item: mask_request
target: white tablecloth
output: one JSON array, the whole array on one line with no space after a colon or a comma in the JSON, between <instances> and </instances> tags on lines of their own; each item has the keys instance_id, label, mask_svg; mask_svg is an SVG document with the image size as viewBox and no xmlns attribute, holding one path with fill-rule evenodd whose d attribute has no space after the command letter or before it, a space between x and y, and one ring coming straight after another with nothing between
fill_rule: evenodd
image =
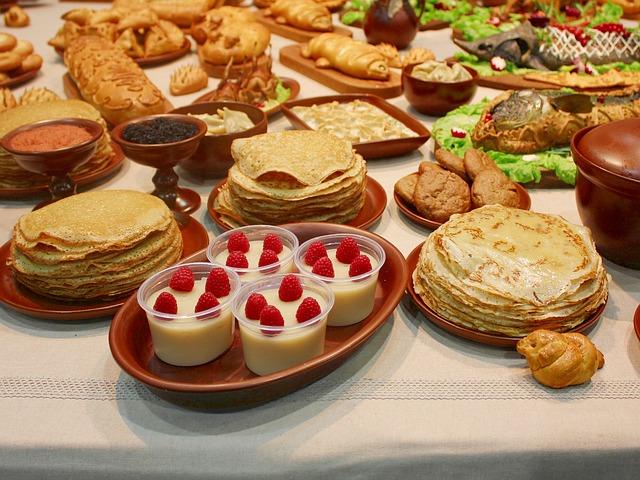
<instances>
[{"instance_id":1,"label":"white tablecloth","mask_svg":"<svg viewBox=\"0 0 640 480\"><path fill-rule=\"evenodd\" d=\"M369 343L335 372L307 388L263 406L234 413L193 412L164 402L122 372L111 357L107 340L109 319L76 323L35 320L0 307L0 479L42 478L79 479L120 478L307 478L506 478L640 478L640 344L632 329L632 315L640 300L640 273L605 262L612 279L609 302L602 319L590 335L607 359L590 384L556 392L533 382L525 362L517 353L463 341L430 324L406 299ZM393 184L399 177L415 170L418 161L431 155L431 142L407 157L369 161L369 173L384 186L390 199L385 213L373 230L393 242L406 255L430 232L409 222L398 211L391 197ZM46 42L60 25L59 14L80 4L44 2L28 10L33 25L10 32L32 41L46 61L38 77L24 87L47 86L62 95L63 64ZM573 190L530 190L533 211L558 213L578 223ZM151 169L128 162L116 176L96 188L151 189ZM33 201L2 200L0 236L6 242L16 220L33 206ZM432 48L440 59L453 53L449 30L421 33L413 45ZM200 192L204 206L194 215L214 235L219 233L205 212L206 198L215 181L182 178L182 184ZM301 97L335 93L274 62L274 71L301 81ZM172 64L145 71L168 94L168 75L179 65L197 61L195 53ZM268 125L271 132L289 127L281 116ZM188 103L200 94L171 98L176 106ZM289 40L273 37L273 57ZM496 95L496 91L480 88L475 99ZM435 120L412 112L428 126ZM403 96L391 102L407 109Z\"/></svg>"}]
</instances>

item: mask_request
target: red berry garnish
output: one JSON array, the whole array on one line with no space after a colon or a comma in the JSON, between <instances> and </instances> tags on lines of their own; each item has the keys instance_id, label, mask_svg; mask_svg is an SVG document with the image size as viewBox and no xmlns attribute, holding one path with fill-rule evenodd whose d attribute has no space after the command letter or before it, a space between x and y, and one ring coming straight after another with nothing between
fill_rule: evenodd
<instances>
[{"instance_id":1,"label":"red berry garnish","mask_svg":"<svg viewBox=\"0 0 640 480\"><path fill-rule=\"evenodd\" d=\"M321 308L318 302L314 298L310 297L305 297L301 303L298 307L296 313L296 319L298 323L302 323L315 317L321 313Z\"/></svg>"},{"instance_id":2,"label":"red berry garnish","mask_svg":"<svg viewBox=\"0 0 640 480\"><path fill-rule=\"evenodd\" d=\"M277 254L272 250L268 249L264 249L260 257L258 265L260 267L262 267L276 263L279 261Z\"/></svg>"},{"instance_id":3,"label":"red berry garnish","mask_svg":"<svg viewBox=\"0 0 640 480\"><path fill-rule=\"evenodd\" d=\"M579 18L581 16L580 11L578 8L571 6L568 5L564 7L564 12L567 16L575 18Z\"/></svg>"},{"instance_id":4,"label":"red berry garnish","mask_svg":"<svg viewBox=\"0 0 640 480\"><path fill-rule=\"evenodd\" d=\"M193 272L187 267L181 267L172 274L169 284L169 287L175 290L180 291L188 292L192 290L195 282Z\"/></svg>"},{"instance_id":5,"label":"red berry garnish","mask_svg":"<svg viewBox=\"0 0 640 480\"><path fill-rule=\"evenodd\" d=\"M487 112L484 117L484 122L487 123L491 122L493 119L492 113L488 112Z\"/></svg>"},{"instance_id":6,"label":"red berry garnish","mask_svg":"<svg viewBox=\"0 0 640 480\"><path fill-rule=\"evenodd\" d=\"M237 251L245 253L249 251L250 247L249 241L246 235L242 232L236 232L231 234L228 240L227 245L227 251L232 252Z\"/></svg>"},{"instance_id":7,"label":"red berry garnish","mask_svg":"<svg viewBox=\"0 0 640 480\"><path fill-rule=\"evenodd\" d=\"M210 292L204 292L199 298L195 307L195 312L199 312L213 308L219 305L218 299Z\"/></svg>"},{"instance_id":8,"label":"red berry garnish","mask_svg":"<svg viewBox=\"0 0 640 480\"><path fill-rule=\"evenodd\" d=\"M284 326L284 320L281 313L276 307L271 305L266 305L262 310L260 314L260 324L266 326ZM266 335L276 335L280 333L278 330L274 331L266 330L262 330L262 333Z\"/></svg>"},{"instance_id":9,"label":"red berry garnish","mask_svg":"<svg viewBox=\"0 0 640 480\"><path fill-rule=\"evenodd\" d=\"M323 257L318 259L314 265L312 269L312 273L325 277L334 278L335 274L332 262L328 257Z\"/></svg>"},{"instance_id":10,"label":"red berry garnish","mask_svg":"<svg viewBox=\"0 0 640 480\"><path fill-rule=\"evenodd\" d=\"M269 234L265 236L263 243L263 249L271 250L277 254L281 253L283 250L283 244L281 240L277 235L273 234Z\"/></svg>"},{"instance_id":11,"label":"red berry garnish","mask_svg":"<svg viewBox=\"0 0 640 480\"><path fill-rule=\"evenodd\" d=\"M304 258L305 264L311 266L315 265L317 260L322 257L327 257L327 252L325 246L320 242L313 242L309 247L306 253Z\"/></svg>"},{"instance_id":12,"label":"red berry garnish","mask_svg":"<svg viewBox=\"0 0 640 480\"><path fill-rule=\"evenodd\" d=\"M157 298L154 304L153 309L158 312L169 314L177 314L177 310L178 308L176 299L171 293L167 292L162 292Z\"/></svg>"},{"instance_id":13,"label":"red berry garnish","mask_svg":"<svg viewBox=\"0 0 640 480\"><path fill-rule=\"evenodd\" d=\"M368 257L364 255L358 255L351 263L349 269L349 276L352 277L360 275L368 272L372 270L372 266L370 261Z\"/></svg>"},{"instance_id":14,"label":"red berry garnish","mask_svg":"<svg viewBox=\"0 0 640 480\"><path fill-rule=\"evenodd\" d=\"M350 237L345 237L340 243L336 251L336 257L339 262L346 264L350 264L353 260L356 257L360 254L360 250L358 245L354 239Z\"/></svg>"},{"instance_id":15,"label":"red berry garnish","mask_svg":"<svg viewBox=\"0 0 640 480\"><path fill-rule=\"evenodd\" d=\"M250 294L245 305L245 315L248 319L253 320L260 320L260 315L264 307L267 306L267 300L262 294L253 292L255 293Z\"/></svg>"},{"instance_id":16,"label":"red berry garnish","mask_svg":"<svg viewBox=\"0 0 640 480\"><path fill-rule=\"evenodd\" d=\"M205 286L205 291L211 293L218 298L226 297L230 292L231 288L229 278L223 268L217 267L211 270L207 279Z\"/></svg>"},{"instance_id":17,"label":"red berry garnish","mask_svg":"<svg viewBox=\"0 0 640 480\"><path fill-rule=\"evenodd\" d=\"M291 274L285 276L282 281L279 288L278 292L280 300L285 302L289 302L297 300L301 297L303 293L303 289L299 279L295 275Z\"/></svg>"},{"instance_id":18,"label":"red berry garnish","mask_svg":"<svg viewBox=\"0 0 640 480\"><path fill-rule=\"evenodd\" d=\"M239 251L233 251L228 255L226 262L226 266L237 268L248 268L248 261L246 257L243 252Z\"/></svg>"}]
</instances>

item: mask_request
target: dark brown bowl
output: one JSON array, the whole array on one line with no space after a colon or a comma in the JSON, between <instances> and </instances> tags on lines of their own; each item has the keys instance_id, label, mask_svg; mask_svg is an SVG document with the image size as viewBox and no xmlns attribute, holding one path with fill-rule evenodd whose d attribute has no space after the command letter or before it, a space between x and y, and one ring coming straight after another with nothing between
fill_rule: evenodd
<instances>
[{"instance_id":1,"label":"dark brown bowl","mask_svg":"<svg viewBox=\"0 0 640 480\"><path fill-rule=\"evenodd\" d=\"M571 149L573 158L578 168L575 188L577 208L583 224L590 228L598 251L613 262L635 269L640 269L640 162L636 153L640 145L640 119L630 119L594 127L588 127L577 132L571 140Z\"/></svg>"},{"instance_id":2,"label":"dark brown bowl","mask_svg":"<svg viewBox=\"0 0 640 480\"><path fill-rule=\"evenodd\" d=\"M113 141L119 144L127 157L138 163L160 169L175 166L181 161L192 156L197 150L201 140L207 132L207 125L204 121L188 115L167 113L169 114L149 115L124 122L116 126L111 133ZM124 130L130 125L150 121L159 118L165 118L195 125L197 129L196 135L177 142L155 144L141 144L128 141L123 138Z\"/></svg>"},{"instance_id":3,"label":"dark brown bowl","mask_svg":"<svg viewBox=\"0 0 640 480\"><path fill-rule=\"evenodd\" d=\"M91 120L79 118L63 118L59 119L41 121L28 124L13 130L5 135L0 141L0 146L12 155L15 160L21 167L30 172L52 176L64 176L73 169L88 161L94 155L98 140L102 137L104 129L99 123ZM11 142L16 135L36 128L50 125L70 125L84 128L92 137L83 142L67 147L49 151L36 152L11 148Z\"/></svg>"},{"instance_id":4,"label":"dark brown bowl","mask_svg":"<svg viewBox=\"0 0 640 480\"><path fill-rule=\"evenodd\" d=\"M183 168L194 174L205 177L225 177L229 168L234 164L230 149L232 141L238 138L244 138L267 132L268 121L264 111L258 107L244 103L228 101L218 101L193 104L174 109L171 113L184 114L213 114L219 109L225 107L230 109L244 112L254 122L254 127L244 131L230 134L218 135L205 135L194 155L183 160L180 164Z\"/></svg>"},{"instance_id":5,"label":"dark brown bowl","mask_svg":"<svg viewBox=\"0 0 640 480\"><path fill-rule=\"evenodd\" d=\"M478 73L473 69L463 65L464 68L471 74L472 78L464 81L449 83L423 80L410 76L415 65L406 65L402 71L402 78L403 92L408 101L415 109L421 113L432 116L441 116L458 107L469 102L473 97L477 89L477 85ZM448 66L456 62L447 62Z\"/></svg>"}]
</instances>

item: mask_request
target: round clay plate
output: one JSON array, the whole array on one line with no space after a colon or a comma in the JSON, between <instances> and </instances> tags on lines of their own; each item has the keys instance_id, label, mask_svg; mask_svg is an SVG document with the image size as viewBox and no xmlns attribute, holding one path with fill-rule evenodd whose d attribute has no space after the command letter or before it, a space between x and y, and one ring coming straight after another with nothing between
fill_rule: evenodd
<instances>
[{"instance_id":1,"label":"round clay plate","mask_svg":"<svg viewBox=\"0 0 640 480\"><path fill-rule=\"evenodd\" d=\"M367 180L364 205L359 214L351 221L346 224L346 225L360 229L366 229L373 225L382 215L386 206L387 200L386 194L383 187L375 180L367 175ZM215 200L222 186L226 183L226 178L213 189L208 198L207 207L209 215L218 226L224 230L230 230L234 227L225 222L219 214L213 208Z\"/></svg>"},{"instance_id":2,"label":"round clay plate","mask_svg":"<svg viewBox=\"0 0 640 480\"><path fill-rule=\"evenodd\" d=\"M637 336L640 341L640 305L639 305L636 310L634 317L634 328Z\"/></svg>"},{"instance_id":3,"label":"round clay plate","mask_svg":"<svg viewBox=\"0 0 640 480\"><path fill-rule=\"evenodd\" d=\"M298 97L300 90L300 84L294 79L286 77L279 77L284 87L290 89L291 93L289 97L286 101L290 101L295 99ZM212 98L215 91L206 93L191 103L203 103L207 102L218 101L219 100L213 100ZM268 117L277 113L281 110L282 103L274 106L264 111Z\"/></svg>"},{"instance_id":4,"label":"round clay plate","mask_svg":"<svg viewBox=\"0 0 640 480\"><path fill-rule=\"evenodd\" d=\"M104 179L115 173L123 164L125 157L119 145L111 140L111 146L114 152L110 160L98 169L84 173L78 176L73 176L77 186L82 187ZM0 187L0 199L14 199L26 197L49 192L47 183L30 187L20 188L4 188Z\"/></svg>"},{"instance_id":5,"label":"round clay plate","mask_svg":"<svg viewBox=\"0 0 640 480\"><path fill-rule=\"evenodd\" d=\"M413 222L428 228L434 230L441 226L443 223L431 220L422 216L416 211L414 207L406 202L394 191L394 200L401 212ZM518 208L525 210L529 210L531 206L531 199L526 189L519 184L515 183L519 198L519 203Z\"/></svg>"},{"instance_id":6,"label":"round clay plate","mask_svg":"<svg viewBox=\"0 0 640 480\"><path fill-rule=\"evenodd\" d=\"M109 339L112 355L125 372L149 387L162 398L184 405L201 408L245 408L283 396L317 380L334 370L358 349L386 320L392 313L402 297L408 275L408 271L402 254L388 241L377 235L341 225L317 223L297 223L283 226L296 234L301 242L320 235L343 233L363 235L376 241L385 250L386 260L379 274L373 313L360 323L345 327L327 327L324 351L322 355L295 367L260 378L245 367L238 328L235 329L233 344L228 351L214 361L196 367L177 367L164 363L155 357L146 316L143 310L138 306L136 297L132 296L114 318L111 324ZM190 260L207 261L204 253Z\"/></svg>"},{"instance_id":7,"label":"round clay plate","mask_svg":"<svg viewBox=\"0 0 640 480\"><path fill-rule=\"evenodd\" d=\"M110 301L82 302L75 303L58 301L44 297L30 291L16 282L12 271L6 263L10 253L10 241L0 247L0 302L12 309L29 316L43 319L65 321L83 320L113 315L125 302L127 297L125 296ZM184 244L183 253L183 258L192 254L206 247L209 242L208 234L204 226L194 219L190 217L188 223L181 230Z\"/></svg>"},{"instance_id":8,"label":"round clay plate","mask_svg":"<svg viewBox=\"0 0 640 480\"><path fill-rule=\"evenodd\" d=\"M431 322L450 333L461 338L488 345L500 347L515 348L516 344L522 338L482 332L458 325L446 319L426 305L419 295L415 291L413 285L412 273L416 268L420 253L423 244L421 243L411 252L407 258L407 266L409 270L409 276L406 287L408 293L413 302ZM606 306L606 300L586 321L569 331L570 332L582 332L595 325L600 318Z\"/></svg>"},{"instance_id":9,"label":"round clay plate","mask_svg":"<svg viewBox=\"0 0 640 480\"><path fill-rule=\"evenodd\" d=\"M0 82L0 88L11 88L17 86L26 82L34 78L38 73L40 69L29 71L17 76L8 79L4 81Z\"/></svg>"}]
</instances>

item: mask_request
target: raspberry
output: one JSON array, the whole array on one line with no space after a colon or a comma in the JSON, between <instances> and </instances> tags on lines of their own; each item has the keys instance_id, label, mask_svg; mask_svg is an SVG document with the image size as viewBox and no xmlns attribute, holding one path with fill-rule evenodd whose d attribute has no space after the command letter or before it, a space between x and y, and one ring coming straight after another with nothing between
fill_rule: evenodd
<instances>
[{"instance_id":1,"label":"raspberry","mask_svg":"<svg viewBox=\"0 0 640 480\"><path fill-rule=\"evenodd\" d=\"M169 284L169 287L175 290L180 291L188 292L192 290L195 282L193 272L187 267L181 267L172 274Z\"/></svg>"},{"instance_id":2,"label":"raspberry","mask_svg":"<svg viewBox=\"0 0 640 480\"><path fill-rule=\"evenodd\" d=\"M322 276L331 278L335 277L334 269L331 260L327 257L323 257L318 259L314 265L312 269L312 273Z\"/></svg>"},{"instance_id":3,"label":"raspberry","mask_svg":"<svg viewBox=\"0 0 640 480\"><path fill-rule=\"evenodd\" d=\"M356 256L357 257L360 253L359 247L354 239L350 237L345 237L340 243L336 251L336 257L339 262L346 264L350 264Z\"/></svg>"},{"instance_id":4,"label":"raspberry","mask_svg":"<svg viewBox=\"0 0 640 480\"><path fill-rule=\"evenodd\" d=\"M210 309L220 304L218 300L211 292L204 292L199 298L195 307L195 312L199 312Z\"/></svg>"},{"instance_id":5,"label":"raspberry","mask_svg":"<svg viewBox=\"0 0 640 480\"><path fill-rule=\"evenodd\" d=\"M269 234L265 236L263 243L263 250L271 250L277 254L281 253L283 250L283 243L277 235L273 234Z\"/></svg>"},{"instance_id":6,"label":"raspberry","mask_svg":"<svg viewBox=\"0 0 640 480\"><path fill-rule=\"evenodd\" d=\"M318 259L323 257L327 257L327 252L325 246L320 242L313 242L309 247L306 253L304 259L306 265L312 266L316 263Z\"/></svg>"},{"instance_id":7,"label":"raspberry","mask_svg":"<svg viewBox=\"0 0 640 480\"><path fill-rule=\"evenodd\" d=\"M298 307L296 313L296 318L298 323L302 323L315 317L321 313L321 308L318 302L314 298L310 297L305 297L301 303Z\"/></svg>"},{"instance_id":8,"label":"raspberry","mask_svg":"<svg viewBox=\"0 0 640 480\"><path fill-rule=\"evenodd\" d=\"M261 267L273 264L279 261L278 257L275 251L268 249L264 249L261 254L259 261L258 266Z\"/></svg>"},{"instance_id":9,"label":"raspberry","mask_svg":"<svg viewBox=\"0 0 640 480\"><path fill-rule=\"evenodd\" d=\"M284 320L279 310L275 306L267 305L261 310L260 316L260 324L267 326L284 326ZM264 335L276 335L280 333L280 331L261 330Z\"/></svg>"},{"instance_id":10,"label":"raspberry","mask_svg":"<svg viewBox=\"0 0 640 480\"><path fill-rule=\"evenodd\" d=\"M221 267L216 267L211 270L207 279L205 286L205 291L211 293L218 298L226 297L230 293L231 287L227 273Z\"/></svg>"},{"instance_id":11,"label":"raspberry","mask_svg":"<svg viewBox=\"0 0 640 480\"><path fill-rule=\"evenodd\" d=\"M358 255L351 263L349 269L349 276L352 277L357 276L363 274L372 270L372 266L370 261L368 257L364 255Z\"/></svg>"},{"instance_id":12,"label":"raspberry","mask_svg":"<svg viewBox=\"0 0 640 480\"><path fill-rule=\"evenodd\" d=\"M236 232L231 234L228 240L227 245L227 250L230 252L240 251L240 252L244 253L248 252L250 248L250 244L248 239L243 232Z\"/></svg>"},{"instance_id":13,"label":"raspberry","mask_svg":"<svg viewBox=\"0 0 640 480\"><path fill-rule=\"evenodd\" d=\"M153 309L158 312L170 314L177 314L177 302L175 297L171 293L167 292L162 292L157 298L154 304Z\"/></svg>"},{"instance_id":14,"label":"raspberry","mask_svg":"<svg viewBox=\"0 0 640 480\"><path fill-rule=\"evenodd\" d=\"M246 257L243 252L239 251L233 251L228 255L226 262L226 266L237 268L248 268L248 261Z\"/></svg>"},{"instance_id":15,"label":"raspberry","mask_svg":"<svg viewBox=\"0 0 640 480\"><path fill-rule=\"evenodd\" d=\"M285 276L282 281L279 288L278 292L280 300L285 302L289 302L297 300L302 297L303 289L299 279L294 275L290 274Z\"/></svg>"},{"instance_id":16,"label":"raspberry","mask_svg":"<svg viewBox=\"0 0 640 480\"><path fill-rule=\"evenodd\" d=\"M250 294L245 305L245 315L248 319L253 320L260 320L260 315L264 307L267 306L267 301L265 297L261 294L253 292L255 293Z\"/></svg>"}]
</instances>

